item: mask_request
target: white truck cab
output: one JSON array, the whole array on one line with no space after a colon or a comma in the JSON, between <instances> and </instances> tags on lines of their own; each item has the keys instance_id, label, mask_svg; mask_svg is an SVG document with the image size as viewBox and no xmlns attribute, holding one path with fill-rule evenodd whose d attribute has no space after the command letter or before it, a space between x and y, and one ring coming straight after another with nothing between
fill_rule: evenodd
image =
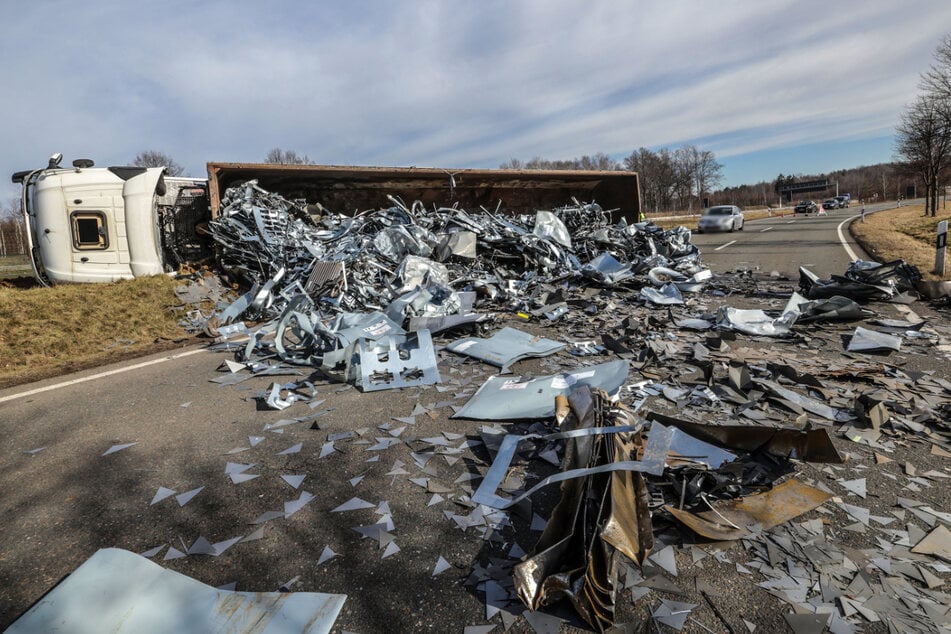
<instances>
[{"instance_id":1,"label":"white truck cab","mask_svg":"<svg viewBox=\"0 0 951 634\"><path fill-rule=\"evenodd\" d=\"M23 183L21 207L27 225L31 259L36 279L45 284L103 282L164 273L178 265L169 256L170 245L166 244L168 219L162 217L183 189L207 192L204 179L175 179L171 201L164 167L118 167L96 168L89 159L75 160L72 168L61 168L62 154L55 154L46 168L13 174L13 181Z\"/></svg>"}]
</instances>

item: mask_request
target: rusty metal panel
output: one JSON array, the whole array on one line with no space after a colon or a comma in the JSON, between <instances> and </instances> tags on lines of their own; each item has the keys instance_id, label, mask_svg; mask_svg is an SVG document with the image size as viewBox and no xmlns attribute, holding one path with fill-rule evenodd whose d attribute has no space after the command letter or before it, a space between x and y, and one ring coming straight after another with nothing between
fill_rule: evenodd
<instances>
[{"instance_id":1,"label":"rusty metal panel","mask_svg":"<svg viewBox=\"0 0 951 634\"><path fill-rule=\"evenodd\" d=\"M289 199L304 199L310 204L319 204L331 211L347 214L390 206L388 195L396 196L408 203L418 200L428 207L458 204L464 209L476 211L482 206L493 211L501 202L501 210L510 213L534 213L540 209L550 209L570 204L573 198L586 202L597 202L603 209L617 209L615 221L622 216L633 222L638 222L640 209L640 191L638 174L625 171L533 170L499 170L309 165L286 165L212 162L207 164L210 203L213 219L219 215L222 194L227 188L254 178L261 187Z\"/></svg>"},{"instance_id":2,"label":"rusty metal panel","mask_svg":"<svg viewBox=\"0 0 951 634\"><path fill-rule=\"evenodd\" d=\"M736 540L779 525L817 507L833 496L819 489L807 485L796 479L791 479L766 492L713 505L710 510L695 514L667 505L663 508L679 521L698 534L713 540Z\"/></svg>"}]
</instances>

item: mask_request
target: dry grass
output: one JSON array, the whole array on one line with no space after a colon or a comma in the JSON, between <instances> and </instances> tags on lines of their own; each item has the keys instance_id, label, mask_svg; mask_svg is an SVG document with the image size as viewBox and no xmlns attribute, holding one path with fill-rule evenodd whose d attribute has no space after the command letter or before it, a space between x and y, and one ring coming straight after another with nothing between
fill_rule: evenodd
<instances>
[{"instance_id":1,"label":"dry grass","mask_svg":"<svg viewBox=\"0 0 951 634\"><path fill-rule=\"evenodd\" d=\"M924 205L912 205L868 215L864 223L857 220L852 223L850 228L854 237L875 260L885 262L898 259L902 259L917 266L926 279L936 280L944 278L934 274L936 226L940 220L949 220L949 212L942 209L937 217L924 216Z\"/></svg>"},{"instance_id":2,"label":"dry grass","mask_svg":"<svg viewBox=\"0 0 951 634\"><path fill-rule=\"evenodd\" d=\"M0 258L0 280L13 278L33 274L28 255L2 255Z\"/></svg>"},{"instance_id":3,"label":"dry grass","mask_svg":"<svg viewBox=\"0 0 951 634\"><path fill-rule=\"evenodd\" d=\"M173 308L180 304L174 293L175 286L182 283L162 276L105 284L65 285L48 288L22 288L8 282L0 282L0 373L0 387L41 379L126 358L181 346L193 340L177 324L178 317Z\"/></svg>"}]
</instances>

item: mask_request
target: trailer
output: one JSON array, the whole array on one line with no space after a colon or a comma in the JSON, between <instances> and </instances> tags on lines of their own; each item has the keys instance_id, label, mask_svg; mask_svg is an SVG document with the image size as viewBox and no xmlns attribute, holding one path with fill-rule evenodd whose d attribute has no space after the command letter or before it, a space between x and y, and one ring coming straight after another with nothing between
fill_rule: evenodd
<instances>
[{"instance_id":1,"label":"trailer","mask_svg":"<svg viewBox=\"0 0 951 634\"><path fill-rule=\"evenodd\" d=\"M363 211L391 206L388 196L395 196L409 203L420 201L427 206L450 206L457 203L461 208L475 211L482 207L494 211L498 205L506 213L530 213L542 209L548 210L568 204L574 199L586 202L596 202L604 209L616 210L617 218L624 217L630 222L638 222L641 212L639 179L637 173L620 171L542 170L496 170L401 167L366 167L311 165L284 165L211 162L207 164L211 217L219 215L222 195L227 188L254 179L262 188L292 200L300 200L321 205L328 210L349 215Z\"/></svg>"},{"instance_id":2,"label":"trailer","mask_svg":"<svg viewBox=\"0 0 951 634\"><path fill-rule=\"evenodd\" d=\"M635 223L641 218L640 189L637 173L620 171L568 171L500 170L267 164L208 162L206 178L173 178L165 174L165 168L122 166L96 167L91 159L74 160L71 168L61 166L63 155L55 153L46 167L14 173L13 181L22 184L21 208L28 230L29 249L35 277L43 284L105 282L177 271L181 265L209 261L215 251L202 234L203 225L220 214L223 194L228 188L253 180L261 187L289 199L334 213L353 214L392 205L390 197L431 206L524 213L557 208L575 201L596 202L619 218Z\"/></svg>"}]
</instances>

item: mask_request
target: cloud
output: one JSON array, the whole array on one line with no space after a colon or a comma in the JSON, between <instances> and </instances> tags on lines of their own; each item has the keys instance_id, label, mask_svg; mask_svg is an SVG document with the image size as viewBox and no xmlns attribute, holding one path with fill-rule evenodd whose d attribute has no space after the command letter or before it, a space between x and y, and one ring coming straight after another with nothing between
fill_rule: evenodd
<instances>
[{"instance_id":1,"label":"cloud","mask_svg":"<svg viewBox=\"0 0 951 634\"><path fill-rule=\"evenodd\" d=\"M579 3L562 0L391 3L379 1L302 4L214 0L198 4L171 0L158 7L118 1L28 3L9 14L0 28L0 79L7 95L0 103L5 128L0 170L7 173L44 163L51 152L93 157L101 165L127 162L143 149L163 150L199 176L210 160L256 161L277 145L332 164L409 164L451 167L493 167L510 158L565 158L602 152L621 157L640 146L655 147L694 143L714 150L721 159L819 142L834 143L889 136L951 18L951 4L922 0L825 3L815 1L630 3L622 2Z\"/></svg>"}]
</instances>

